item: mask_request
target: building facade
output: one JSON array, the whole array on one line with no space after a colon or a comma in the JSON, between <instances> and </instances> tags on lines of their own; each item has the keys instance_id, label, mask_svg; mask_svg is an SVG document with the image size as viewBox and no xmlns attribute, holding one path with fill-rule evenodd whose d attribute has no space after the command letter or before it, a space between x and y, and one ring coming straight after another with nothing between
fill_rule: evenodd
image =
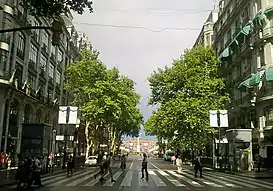
<instances>
[{"instance_id":1,"label":"building facade","mask_svg":"<svg viewBox=\"0 0 273 191\"><path fill-rule=\"evenodd\" d=\"M49 124L54 130L55 135L63 135L66 127L58 125L58 110L59 105L68 105L72 101L68 91L64 91L64 72L66 67L74 62L79 56L79 36L72 23L72 15L68 13L62 16L65 23L63 29L64 33L61 36L61 41L60 46L53 46L51 42L52 40L52 34L51 30L25 30L0 34L0 97L0 147L3 152L10 154L10 158L15 158L16 154L20 153L22 138L22 128L23 124ZM52 22L44 18L31 16L27 12L21 4L19 0L8 0L1 4L0 17L0 21L2 24L0 30L12 28L20 28L28 26L51 26ZM68 135L74 135L75 128L69 128ZM55 147L57 152L58 147L62 148L61 141Z\"/></svg>"},{"instance_id":2,"label":"building facade","mask_svg":"<svg viewBox=\"0 0 273 191\"><path fill-rule=\"evenodd\" d=\"M199 44L201 43L202 45L206 47L206 46L210 46L212 45L213 35L213 27L215 22L217 21L218 17L218 12L216 11L211 11L209 15L201 30L201 31L193 47L195 47Z\"/></svg>"},{"instance_id":3,"label":"building facade","mask_svg":"<svg viewBox=\"0 0 273 191\"><path fill-rule=\"evenodd\" d=\"M231 163L235 163L242 168L251 168L251 164L247 164L248 167L243 167L242 156L246 156L250 161L255 160L258 153L263 158L266 166L272 165L273 153L272 126L273 126L273 88L272 84L273 76L272 68L273 64L273 47L272 43L273 31L273 0L221 0L219 4L219 10L218 19L214 25L214 46L221 62L220 70L221 74L225 79L228 90L231 96L231 104L228 109L229 113L229 129L226 129L226 135L230 142L234 143L235 147L229 145L229 155Z\"/></svg>"}]
</instances>

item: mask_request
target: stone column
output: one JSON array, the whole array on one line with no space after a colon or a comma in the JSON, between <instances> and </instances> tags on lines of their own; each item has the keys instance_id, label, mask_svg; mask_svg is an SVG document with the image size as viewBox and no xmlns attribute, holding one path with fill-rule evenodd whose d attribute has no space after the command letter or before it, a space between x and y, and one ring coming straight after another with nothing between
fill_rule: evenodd
<instances>
[{"instance_id":1,"label":"stone column","mask_svg":"<svg viewBox=\"0 0 273 191\"><path fill-rule=\"evenodd\" d=\"M0 93L0 148L1 150L1 146L3 134L3 129L4 121L5 111L6 101L5 97L6 93L5 88L3 92L2 90Z\"/></svg>"},{"instance_id":2,"label":"stone column","mask_svg":"<svg viewBox=\"0 0 273 191\"><path fill-rule=\"evenodd\" d=\"M22 133L22 123L24 112L24 108L25 104L23 100L23 103L19 106L18 110L17 121L18 132L17 133L17 139L18 137L17 142L16 155L20 153L21 149Z\"/></svg>"}]
</instances>

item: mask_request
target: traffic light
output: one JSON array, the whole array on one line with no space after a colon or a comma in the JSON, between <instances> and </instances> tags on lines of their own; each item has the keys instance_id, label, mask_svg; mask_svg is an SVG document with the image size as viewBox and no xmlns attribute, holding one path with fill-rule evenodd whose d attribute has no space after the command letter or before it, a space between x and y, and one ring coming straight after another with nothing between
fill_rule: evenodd
<instances>
[{"instance_id":1,"label":"traffic light","mask_svg":"<svg viewBox=\"0 0 273 191\"><path fill-rule=\"evenodd\" d=\"M60 45L61 35L63 32L64 21L61 19L57 20L54 20L52 24L52 29L51 29L53 34L52 37L52 45L54 46L58 46Z\"/></svg>"}]
</instances>

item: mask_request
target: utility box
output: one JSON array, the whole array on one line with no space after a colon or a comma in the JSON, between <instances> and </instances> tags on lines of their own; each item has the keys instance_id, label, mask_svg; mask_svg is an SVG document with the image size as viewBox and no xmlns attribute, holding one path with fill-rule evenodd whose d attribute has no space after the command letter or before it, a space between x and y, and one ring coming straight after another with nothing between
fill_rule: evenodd
<instances>
[{"instance_id":1,"label":"utility box","mask_svg":"<svg viewBox=\"0 0 273 191\"><path fill-rule=\"evenodd\" d=\"M47 158L52 150L52 134L53 130L51 125L47 124L23 124L22 130L22 134L21 153L24 156L34 156L41 155Z\"/></svg>"}]
</instances>

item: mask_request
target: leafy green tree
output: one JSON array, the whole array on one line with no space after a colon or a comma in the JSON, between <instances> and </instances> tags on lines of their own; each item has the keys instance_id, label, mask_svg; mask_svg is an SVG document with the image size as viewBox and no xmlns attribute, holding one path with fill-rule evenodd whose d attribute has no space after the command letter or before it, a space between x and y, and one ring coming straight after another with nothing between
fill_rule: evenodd
<instances>
[{"instance_id":1,"label":"leafy green tree","mask_svg":"<svg viewBox=\"0 0 273 191\"><path fill-rule=\"evenodd\" d=\"M134 89L134 82L126 77L120 75L118 70L115 68L111 69L107 69L105 65L98 59L98 52L85 50L81 53L82 57L80 60L68 67L66 75L67 77L67 81L66 88L71 91L73 91L74 103L79 106L82 117L86 122L86 129L85 131L87 143L87 158L90 152L94 152L94 149L98 147L100 143L110 140L109 144L112 151L115 151L116 146L119 142L122 135L129 135L134 136L138 135L139 130L143 120L139 109L137 108L140 98L136 93Z\"/></svg>"},{"instance_id":2,"label":"leafy green tree","mask_svg":"<svg viewBox=\"0 0 273 191\"><path fill-rule=\"evenodd\" d=\"M206 48L201 45L190 50L186 50L181 58L174 61L172 67L166 67L155 72L148 78L152 93L149 102L152 105L157 105L160 107L145 124L145 130L150 134L169 139L172 144L180 145L180 147L195 150L199 150L204 147L210 138L213 130L209 125L209 110L224 106L228 100L228 94L225 93L225 86L222 78L219 77L218 70L219 62L216 57L215 52L212 48ZM175 136L177 140L173 140Z\"/></svg>"},{"instance_id":3,"label":"leafy green tree","mask_svg":"<svg viewBox=\"0 0 273 191\"><path fill-rule=\"evenodd\" d=\"M28 9L32 14L39 16L51 17L58 16L63 13L65 13L71 10L79 14L83 14L84 10L84 9L88 8L91 13L93 10L92 5L92 1L88 0L44 0L46 1L40 0L22 0L23 3Z\"/></svg>"}]
</instances>

